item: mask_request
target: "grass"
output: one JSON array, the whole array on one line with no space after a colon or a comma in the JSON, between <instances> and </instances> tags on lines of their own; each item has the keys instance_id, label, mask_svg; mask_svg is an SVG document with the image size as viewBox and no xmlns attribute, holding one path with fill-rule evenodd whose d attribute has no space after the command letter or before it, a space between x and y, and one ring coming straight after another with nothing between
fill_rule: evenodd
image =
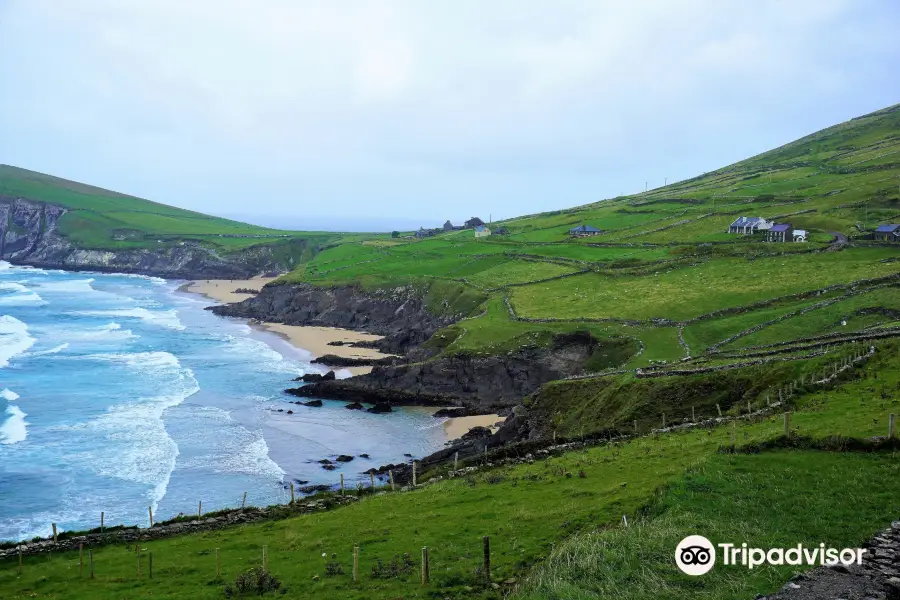
<instances>
[{"instance_id":1,"label":"grass","mask_svg":"<svg viewBox=\"0 0 900 600\"><path fill-rule=\"evenodd\" d=\"M854 545L896 516L900 487L897 456L832 454L809 451L778 451L757 456L716 454L719 447L773 440L781 434L780 417L706 430L694 430L586 449L527 464L494 468L465 478L442 481L416 491L363 496L359 503L333 511L142 543L142 552L154 554L154 580L138 579L134 547L115 545L94 549L96 579L78 578L77 552L25 558L24 575L18 576L14 557L0 562L0 593L3 597L94 598L221 598L223 585L241 571L260 564L263 544L268 547L270 571L283 581L290 597L364 598L429 597L472 598L498 598L499 592L479 585L475 571L480 562L481 536L491 536L493 575L496 582L532 572L522 598L595 598L615 589L634 598L667 597L695 584L709 598L729 598L735 591L768 592L784 582L786 571L727 571L690 582L674 573L668 558L682 533L693 528L715 540L742 537L762 546L812 540ZM837 434L862 438L883 433L886 413L898 405L893 395L898 379L896 347L888 345L841 387L803 396L792 421L799 432L816 439ZM422 545L430 548L432 581L428 588L421 588L416 570L395 579L372 579L372 565L408 551L416 560ZM360 544L362 581L354 584L349 577L352 545ZM622 515L644 515L639 525L624 532L614 530ZM324 553L343 566L344 575L326 576ZM215 547L220 549L224 575L221 581L215 578ZM881 385L888 397L859 393ZM590 556L607 558L587 569Z\"/></svg>"},{"instance_id":2,"label":"grass","mask_svg":"<svg viewBox=\"0 0 900 600\"><path fill-rule=\"evenodd\" d=\"M754 260L714 259L691 268L667 271L662 268L651 275L613 279L594 274L588 274L555 282L517 288L512 292L512 299L519 314L527 317L570 319L583 317L645 319L657 317L680 320L688 319L718 310L748 305L776 297L822 288L833 284L891 275L900 272L899 265L880 261L897 255L894 249L858 248L836 254L828 253L806 254L788 257L774 256Z\"/></svg>"}]
</instances>

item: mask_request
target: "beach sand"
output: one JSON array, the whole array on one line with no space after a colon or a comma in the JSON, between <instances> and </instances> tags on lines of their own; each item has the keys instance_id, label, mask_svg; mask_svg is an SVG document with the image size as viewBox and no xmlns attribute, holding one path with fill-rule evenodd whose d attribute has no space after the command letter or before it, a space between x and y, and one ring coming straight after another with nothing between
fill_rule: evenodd
<instances>
[{"instance_id":1,"label":"beach sand","mask_svg":"<svg viewBox=\"0 0 900 600\"><path fill-rule=\"evenodd\" d=\"M300 326L254 321L253 325L261 330L275 333L299 349L309 352L314 359L326 354L354 358L380 358L391 356L374 349L345 346L332 346L327 343L333 341L353 342L379 340L382 336L338 328L315 326ZM234 293L239 288L258 290L274 278L255 277L251 279L239 280L195 280L181 287L182 291L199 294L216 301L224 303L235 303L251 297L254 294ZM354 376L369 373L372 368L367 366L335 367L334 371L349 370Z\"/></svg>"},{"instance_id":2,"label":"beach sand","mask_svg":"<svg viewBox=\"0 0 900 600\"><path fill-rule=\"evenodd\" d=\"M247 280L199 280L193 281L182 287L183 291L200 294L217 301L225 303L232 303L239 302L253 296L253 294L237 294L234 290L243 288L259 290L267 283L275 279L270 277L255 277Z\"/></svg>"},{"instance_id":3,"label":"beach sand","mask_svg":"<svg viewBox=\"0 0 900 600\"><path fill-rule=\"evenodd\" d=\"M471 429L477 426L482 426L490 428L493 433L499 428L495 426L496 423L505 421L505 418L495 414L490 415L481 415L449 418L443 425L448 440L454 440L461 437Z\"/></svg>"}]
</instances>

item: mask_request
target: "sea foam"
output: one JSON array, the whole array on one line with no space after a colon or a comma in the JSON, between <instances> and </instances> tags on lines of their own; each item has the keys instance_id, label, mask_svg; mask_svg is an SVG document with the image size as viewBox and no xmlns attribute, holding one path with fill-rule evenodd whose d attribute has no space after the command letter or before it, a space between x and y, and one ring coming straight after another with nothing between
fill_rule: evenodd
<instances>
[{"instance_id":1,"label":"sea foam","mask_svg":"<svg viewBox=\"0 0 900 600\"><path fill-rule=\"evenodd\" d=\"M20 397L18 394L7 388L2 389L4 390L0 390L0 397L8 402L13 402L19 399Z\"/></svg>"},{"instance_id":2,"label":"sea foam","mask_svg":"<svg viewBox=\"0 0 900 600\"><path fill-rule=\"evenodd\" d=\"M0 282L0 306L7 307L14 306L41 306L47 304L42 297L32 290L18 282Z\"/></svg>"},{"instance_id":3,"label":"sea foam","mask_svg":"<svg viewBox=\"0 0 900 600\"><path fill-rule=\"evenodd\" d=\"M103 316L123 318L137 318L149 323L158 325L178 330L184 330L185 328L178 318L177 311L173 309L169 310L153 311L140 307L134 308L113 309L101 310L77 311L73 314L84 316Z\"/></svg>"},{"instance_id":4,"label":"sea foam","mask_svg":"<svg viewBox=\"0 0 900 600\"><path fill-rule=\"evenodd\" d=\"M0 315L0 368L8 366L11 359L25 352L37 341L29 335L27 326L24 322L9 315Z\"/></svg>"},{"instance_id":5,"label":"sea foam","mask_svg":"<svg viewBox=\"0 0 900 600\"><path fill-rule=\"evenodd\" d=\"M12 405L8 405L5 412L9 417L0 427L0 443L9 445L24 441L27 436L27 421L24 420L27 414L21 411L18 406Z\"/></svg>"}]
</instances>

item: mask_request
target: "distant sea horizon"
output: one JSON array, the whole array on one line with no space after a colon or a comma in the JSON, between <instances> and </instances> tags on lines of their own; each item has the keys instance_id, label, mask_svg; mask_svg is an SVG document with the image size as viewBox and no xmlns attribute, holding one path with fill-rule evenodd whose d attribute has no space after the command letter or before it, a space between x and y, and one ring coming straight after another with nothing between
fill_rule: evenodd
<instances>
[{"instance_id":1,"label":"distant sea horizon","mask_svg":"<svg viewBox=\"0 0 900 600\"><path fill-rule=\"evenodd\" d=\"M182 283L142 275L71 272L14 266L0 260L0 540L18 540L50 534L52 522L64 531L97 527L103 510L106 524L146 525L148 506L160 520L194 512L202 499L205 511L239 505L245 491L250 505L286 502L290 482L335 485L341 472L352 482L368 468L405 460L403 454L425 455L443 446L442 420L431 417L430 412L412 408L381 415L343 409L344 403L326 400L321 408L298 406L283 391L300 374L323 371L306 351L295 348L274 334L257 331L242 320L220 318L203 309L213 301L177 290ZM365 454L371 459L358 458L330 473L317 462L339 454Z\"/></svg>"}]
</instances>

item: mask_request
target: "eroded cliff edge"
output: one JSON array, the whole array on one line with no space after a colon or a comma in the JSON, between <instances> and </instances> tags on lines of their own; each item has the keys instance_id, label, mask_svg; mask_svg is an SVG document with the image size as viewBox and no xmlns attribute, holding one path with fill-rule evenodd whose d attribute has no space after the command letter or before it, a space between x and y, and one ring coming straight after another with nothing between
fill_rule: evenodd
<instances>
[{"instance_id":1,"label":"eroded cliff edge","mask_svg":"<svg viewBox=\"0 0 900 600\"><path fill-rule=\"evenodd\" d=\"M135 273L170 278L193 279L220 278L246 278L265 272L283 272L289 268L271 247L263 245L251 247L225 255L219 255L214 250L197 245L167 246L158 249L128 248L102 250L80 248L59 233L59 219L68 212L65 208L51 204L0 196L0 259L16 264L59 269Z\"/></svg>"}]
</instances>

